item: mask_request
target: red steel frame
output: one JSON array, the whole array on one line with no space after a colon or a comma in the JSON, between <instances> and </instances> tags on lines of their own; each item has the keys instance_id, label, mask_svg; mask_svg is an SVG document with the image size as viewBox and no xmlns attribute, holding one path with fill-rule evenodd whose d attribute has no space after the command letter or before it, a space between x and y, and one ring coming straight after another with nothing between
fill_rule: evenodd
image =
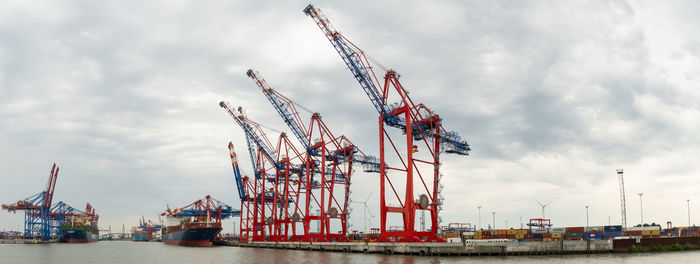
<instances>
[{"instance_id":1,"label":"red steel frame","mask_svg":"<svg viewBox=\"0 0 700 264\"><path fill-rule=\"evenodd\" d=\"M268 150L273 150L274 158L267 155L261 146L256 147L255 158L255 174L260 176L253 179L252 183L248 177L242 178L246 191L246 201L241 203L241 241L286 241L290 239L297 240L302 240L301 230L297 231L297 225L301 223L294 220L294 215L299 214L299 220L304 219L306 214L302 211L300 204L301 189L306 186L298 175L302 173L303 168L294 164L302 164L303 157L289 141L284 133L280 134L277 146L274 150L266 135L258 124L244 116L242 113L236 114L225 103L221 106L226 109L231 116L251 127ZM232 165L237 166L233 161L235 154L230 143L229 147L232 160Z\"/></svg>"},{"instance_id":2,"label":"red steel frame","mask_svg":"<svg viewBox=\"0 0 700 264\"><path fill-rule=\"evenodd\" d=\"M283 169L278 171L277 178L278 184L275 184L275 193L279 193L278 187L282 187L282 200L277 200L279 196L275 196L275 202L273 200L274 212L280 211L279 214L275 214L275 234L269 238L273 241L281 241L296 240L301 236L297 232L297 225L302 218L303 220L305 214L299 204L302 186L305 186L298 175L304 172L299 167L295 167L294 163L301 163L302 155L291 143L285 133L281 133L276 149L278 164L283 164ZM299 215L299 219L295 222L294 215ZM278 211L277 205L281 205L283 207Z\"/></svg>"},{"instance_id":3,"label":"red steel frame","mask_svg":"<svg viewBox=\"0 0 700 264\"><path fill-rule=\"evenodd\" d=\"M303 145L309 148L305 154L306 174L306 186L313 187L305 189L305 216L303 220L304 234L303 241L349 241L347 234L349 211L349 197L353 158L356 151L364 155L350 140L343 135L335 137L318 113L313 113L308 129L304 124L296 109L295 104L288 98L270 87L258 72L249 69L247 75L255 80L256 84L271 101L273 106L284 107L288 116L282 116L297 136ZM320 233L311 233L311 221L319 221ZM319 209L319 215L314 215L311 211L311 205ZM316 178L320 179L320 188L314 188ZM338 215L333 215L329 212L334 208ZM338 224L341 228L332 228Z\"/></svg>"},{"instance_id":4,"label":"red steel frame","mask_svg":"<svg viewBox=\"0 0 700 264\"><path fill-rule=\"evenodd\" d=\"M440 117L422 104L415 104L403 88L394 70L388 70L384 78L384 86L382 87L383 103L387 106L391 90L395 91L400 100L399 107L394 108L390 114L397 116L403 115L406 128L415 128L413 129L405 129L405 135L402 140L401 136L396 137L398 142L405 141L404 149L396 143L386 129L383 115L378 118L379 127L380 161L380 200L381 236L379 241L389 241L412 242L431 241L438 242L445 241L436 235L438 227L438 192L440 175L439 171L440 163L439 159L440 149ZM416 210L426 210L430 212L431 226L431 231L415 231ZM386 231L388 213L396 213L401 214L404 228L402 231ZM429 203L424 207L415 201L414 179L419 179L421 184L418 188L428 197ZM404 180L405 188L403 200L399 195L392 180L397 181ZM387 189L390 189L399 202L399 206L392 206L387 203ZM386 164L387 159L400 161L401 167L391 167ZM425 132L417 123L421 123L429 129ZM399 175L390 177L389 172L393 172Z\"/></svg>"},{"instance_id":5,"label":"red steel frame","mask_svg":"<svg viewBox=\"0 0 700 264\"><path fill-rule=\"evenodd\" d=\"M440 163L440 134L443 130L440 117L421 103L415 104L399 81L396 72L390 69L385 74L383 84L379 80L364 52L336 30L319 10L309 4L303 12L312 17L327 38L332 43L343 59L351 67L359 67L350 69L380 113L378 120L379 128L380 162L380 195L381 237L376 241L383 242L395 241L404 242L445 242L437 235L438 223L438 212L441 201L439 197ZM431 231L416 231L416 210L426 210L430 212L431 224ZM387 230L387 217L389 213L402 215L403 231ZM403 136L391 135L386 128L387 122L403 131ZM386 199L395 197L399 205L390 205ZM399 184L406 185L403 194L398 192ZM422 206L414 200L419 197L425 200ZM394 167L387 165L387 160L401 165ZM389 108L389 103L398 101L398 106ZM395 117L402 117L403 120L396 121ZM365 81L373 83L370 88Z\"/></svg>"},{"instance_id":6,"label":"red steel frame","mask_svg":"<svg viewBox=\"0 0 700 264\"><path fill-rule=\"evenodd\" d=\"M307 216L304 220L305 241L330 241L349 242L347 235L347 222L349 213L348 209L352 168L352 160L355 147L345 136L335 137L323 121L318 113L313 113L308 131L308 140L314 139L319 141L311 143L309 147L315 150L321 155L314 156L307 151L306 155L307 175L320 174L321 188L314 192L311 187L306 189L306 205L305 212ZM320 221L320 233L311 233L311 221ZM309 208L312 204L319 208L319 215L312 215ZM339 220L340 230L331 228L333 219ZM306 186L313 186L314 177L306 177ZM338 215L331 215L332 208L336 211Z\"/></svg>"}]
</instances>

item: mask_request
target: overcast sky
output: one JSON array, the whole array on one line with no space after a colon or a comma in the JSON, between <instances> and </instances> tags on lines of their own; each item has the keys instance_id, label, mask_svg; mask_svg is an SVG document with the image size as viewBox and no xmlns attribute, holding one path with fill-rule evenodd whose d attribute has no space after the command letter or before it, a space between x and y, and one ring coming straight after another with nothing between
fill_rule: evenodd
<instances>
[{"instance_id":1,"label":"overcast sky","mask_svg":"<svg viewBox=\"0 0 700 264\"><path fill-rule=\"evenodd\" d=\"M585 205L590 205L590 225L620 224L620 203L616 169L625 168L628 224L640 223L640 202L637 193L644 192L644 222L688 224L686 199L690 199L693 220L699 203L700 139L700 21L698 1L334 1L315 3L346 36L387 67L396 69L413 99L422 102L444 117L444 126L466 138L473 148L470 156L443 155L444 192L443 223L462 222L478 224L477 206L482 206L482 225L490 224L495 210L496 227L519 227L519 221L542 215L536 200L550 202L545 215L557 226L585 225ZM141 214L152 219L168 205L181 207L207 194L239 208L227 147L228 140L235 142L244 174L252 173L242 131L217 104L223 99L244 107L248 117L276 130L289 131L245 72L249 67L260 71L270 85L307 108L321 113L327 125L344 134L367 153L378 155L376 111L319 29L302 11L307 1L2 1L0 12L0 203L12 203L43 190L53 161L61 167L54 198L81 209L89 201L100 215L100 227L118 230L136 225ZM368 206L378 214L378 176L359 172L354 175L352 199L362 200L373 191ZM0 212L0 230L16 230L23 222L23 212L15 214ZM362 210L356 207L351 220L357 230L362 228Z\"/></svg>"}]
</instances>

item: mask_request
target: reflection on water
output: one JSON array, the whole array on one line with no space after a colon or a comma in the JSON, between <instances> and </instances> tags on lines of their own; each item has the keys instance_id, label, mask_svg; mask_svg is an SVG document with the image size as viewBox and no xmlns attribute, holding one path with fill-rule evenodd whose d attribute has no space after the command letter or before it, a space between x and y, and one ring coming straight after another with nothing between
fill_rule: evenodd
<instances>
[{"instance_id":1,"label":"reflection on water","mask_svg":"<svg viewBox=\"0 0 700 264\"><path fill-rule=\"evenodd\" d=\"M546 262L567 263L695 263L700 255L700 251L657 253L625 254L570 255L558 256L519 256L497 257L468 257L460 256L444 257L387 255L288 250L251 248L223 247L198 248L174 246L153 242L103 241L98 243L80 244L48 244L42 245L0 244L0 263L51 263L58 264L91 263L109 264L116 263L271 263L398 263L412 264L417 263L538 263Z\"/></svg>"}]
</instances>

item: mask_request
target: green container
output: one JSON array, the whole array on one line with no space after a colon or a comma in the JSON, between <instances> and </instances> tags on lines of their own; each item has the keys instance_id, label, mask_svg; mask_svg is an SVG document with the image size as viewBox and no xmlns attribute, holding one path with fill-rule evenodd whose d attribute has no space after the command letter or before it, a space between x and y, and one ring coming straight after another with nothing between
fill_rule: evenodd
<instances>
[{"instance_id":1,"label":"green container","mask_svg":"<svg viewBox=\"0 0 700 264\"><path fill-rule=\"evenodd\" d=\"M565 234L567 238L576 238L583 237L583 233L567 233Z\"/></svg>"}]
</instances>

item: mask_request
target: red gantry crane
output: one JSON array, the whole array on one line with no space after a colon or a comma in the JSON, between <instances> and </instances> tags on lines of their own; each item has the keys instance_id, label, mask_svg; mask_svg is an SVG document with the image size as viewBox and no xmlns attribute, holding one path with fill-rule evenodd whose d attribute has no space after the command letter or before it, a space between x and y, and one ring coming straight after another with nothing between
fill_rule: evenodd
<instances>
[{"instance_id":1,"label":"red gantry crane","mask_svg":"<svg viewBox=\"0 0 700 264\"><path fill-rule=\"evenodd\" d=\"M241 106L236 113L226 102L220 102L220 106L229 113L244 131L249 147L254 168L255 178L253 184L249 184L248 196L245 197L246 218L241 217L241 235L246 237L253 241L273 241L300 240L304 236L297 232L297 225L301 224L300 220L305 218L300 203L301 190L306 187L301 159L302 155L289 141L284 133L281 133L275 150L258 123L247 118L242 112ZM238 162L233 163L232 159L235 174ZM249 194L251 186L254 195ZM252 214L252 219L247 216ZM249 212L252 206L252 213Z\"/></svg>"},{"instance_id":2,"label":"red gantry crane","mask_svg":"<svg viewBox=\"0 0 700 264\"><path fill-rule=\"evenodd\" d=\"M315 179L320 179L321 189L306 188L305 196L306 200L304 227L305 241L350 241L347 237L348 220L349 216L350 188L353 162L362 164L367 172L379 172L379 162L376 157L368 156L361 151L344 135L335 136L323 121L319 113L313 113L308 127L304 124L295 106L294 102L269 86L263 77L257 71L247 70L247 76L253 79L266 97L291 130L306 151L305 159L307 180L306 185L310 185ZM319 233L310 232L311 221L318 221L320 228ZM317 216L311 213L312 206L320 211ZM334 224L330 220L338 221Z\"/></svg>"},{"instance_id":3,"label":"red gantry crane","mask_svg":"<svg viewBox=\"0 0 700 264\"><path fill-rule=\"evenodd\" d=\"M443 200L440 195L440 151L468 156L470 148L468 143L455 132L448 132L443 128L440 116L422 103L416 103L409 95L407 91L399 81L399 75L392 69L387 70L382 81L377 77L371 64L363 51L351 42L333 27L328 19L315 6L309 5L302 11L312 18L339 54L378 112L380 152L380 212L381 224L379 241L399 241L403 242L444 241L436 235L439 223L438 212ZM417 210L430 211L431 227L430 231L416 231L416 215ZM403 230L387 230L387 219L390 214L400 214ZM402 134L390 131L388 127L397 128ZM388 166L386 161L397 162L397 166ZM402 185L405 189L402 195L399 190Z\"/></svg>"}]
</instances>

